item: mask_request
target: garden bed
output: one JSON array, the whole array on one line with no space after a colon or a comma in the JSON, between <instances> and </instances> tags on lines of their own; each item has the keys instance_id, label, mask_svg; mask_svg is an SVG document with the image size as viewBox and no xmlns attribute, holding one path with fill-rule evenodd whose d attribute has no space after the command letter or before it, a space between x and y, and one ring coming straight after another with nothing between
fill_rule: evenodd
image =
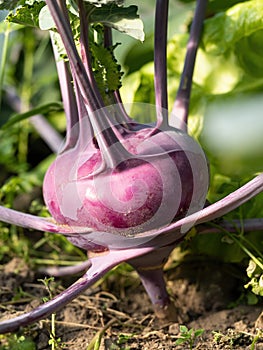
<instances>
[{"instance_id":1,"label":"garden bed","mask_svg":"<svg viewBox=\"0 0 263 350\"><path fill-rule=\"evenodd\" d=\"M260 329L263 325L261 315L262 305L250 306L236 302L242 291L239 278L233 275L237 271L235 266L214 263L188 262L175 267L167 265L166 277L169 290L174 300L178 314L178 323L159 322L154 316L150 302L135 272L119 268L109 274L106 278L73 301L56 314L55 321L55 331L56 349L82 350L95 349L91 344L101 335L101 344L99 349L179 349L190 349L189 344L176 345L176 341L180 337L179 326L184 325L190 329L203 329L203 333L195 339L193 349L257 349L263 349L263 338L260 338ZM45 276L31 270L23 261L15 258L1 267L0 295L1 317L10 317L29 310L42 302L42 298L49 296L44 284L39 279ZM38 350L51 349L50 341L51 337L51 317L19 331L16 335L1 336L0 349L7 349L7 344L11 345L17 343L15 349L20 349L17 344L29 341L27 349L33 349L33 342ZM57 293L73 281L71 277L62 279L56 278L50 285L51 293Z\"/></svg>"}]
</instances>

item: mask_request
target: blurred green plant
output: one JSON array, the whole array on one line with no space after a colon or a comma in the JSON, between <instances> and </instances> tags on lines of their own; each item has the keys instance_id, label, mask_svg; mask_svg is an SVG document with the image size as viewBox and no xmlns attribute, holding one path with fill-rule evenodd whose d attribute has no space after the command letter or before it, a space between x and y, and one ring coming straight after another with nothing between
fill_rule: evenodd
<instances>
[{"instance_id":1,"label":"blurred green plant","mask_svg":"<svg viewBox=\"0 0 263 350\"><path fill-rule=\"evenodd\" d=\"M36 350L36 345L33 340L29 337L25 337L24 335L19 336L15 334L8 336L4 335L0 335L0 341L1 339L1 338L5 341L6 345L0 345L0 350Z\"/></svg>"}]
</instances>

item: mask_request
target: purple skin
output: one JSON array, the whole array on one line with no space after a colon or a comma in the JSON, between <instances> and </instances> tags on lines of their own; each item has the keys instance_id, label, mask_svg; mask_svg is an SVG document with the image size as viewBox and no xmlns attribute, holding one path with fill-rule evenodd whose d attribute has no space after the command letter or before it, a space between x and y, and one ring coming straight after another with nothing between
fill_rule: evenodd
<instances>
[{"instance_id":1,"label":"purple skin","mask_svg":"<svg viewBox=\"0 0 263 350\"><path fill-rule=\"evenodd\" d=\"M44 183L44 194L46 202L54 219L40 218L0 206L0 219L5 222L28 228L64 234L74 244L89 251L102 252L77 266L59 269L47 268L45 272L57 276L84 272L83 276L67 289L56 297L32 311L0 323L0 333L10 332L44 318L61 308L75 298L112 268L122 262L128 262L135 268L153 304L157 317L176 321L176 311L166 290L162 268L170 253L194 224L200 233L221 231L218 227L210 228L205 223L220 217L252 198L263 190L263 174L259 175L242 187L221 200L203 209L207 188L205 180L201 181L200 172L206 180L208 173L206 160L196 143L185 133L194 63L205 12L206 0L198 0L188 46L185 64L173 112L179 119L168 122L167 108L166 43L168 0L156 0L155 43L155 82L157 122L155 126L141 126L130 120L123 107L118 91L113 93L113 98L119 105L119 112L114 120L105 109L99 111L101 118L96 118L95 111L104 107L91 70L88 48L88 40L84 30L88 25L83 9L83 0L78 1L82 32L80 41L83 55L80 59L73 41L64 0L46 0L60 34L68 51L69 62L72 76L71 78L64 62L58 62L58 72L67 121L67 136L63 149L55 162L48 171ZM91 203L94 196L89 195L81 196L84 187L85 193L94 194L94 189L100 188L100 179L110 178L116 199L111 197L109 202L99 201L101 192L95 191L95 198L98 205L93 209ZM139 172L145 172L152 180L149 191L144 191L144 201L141 206L141 195L135 205L137 180L142 180ZM68 214L67 206L64 207L65 193L63 189L70 181L73 189L68 192L68 197L73 196L73 214ZM243 230L263 229L263 219L246 220L243 224ZM173 209L162 223L156 215L157 209L164 204L166 210L168 202ZM119 200L129 203L128 211L133 207L135 215L126 212L119 214ZM220 226L234 233L239 223L228 223L222 219ZM181 196L170 196L162 191L165 185L170 189L175 188L174 194L180 190ZM110 29L105 29L105 46L110 45L111 40ZM141 207L148 208L146 219L140 215ZM166 174L171 165L179 171L173 171L170 177ZM94 134L92 130L96 130L97 144L92 142ZM63 169L76 169L71 175ZM176 185L179 176L182 186ZM121 181L125 181L119 189L117 185ZM151 205L149 192L154 199ZM71 85L70 80L74 81L75 89ZM141 188L137 188L137 194L141 192ZM173 207L175 198L178 203ZM107 218L102 222L101 216ZM150 148L147 142L150 138Z\"/></svg>"},{"instance_id":2,"label":"purple skin","mask_svg":"<svg viewBox=\"0 0 263 350\"><path fill-rule=\"evenodd\" d=\"M121 160L114 169L102 167L102 159L101 152L94 147L87 145L82 152L78 147L61 154L51 166L47 172L43 186L43 192L46 204L54 219L62 225L89 227L93 230L97 230L128 235L141 233L159 226L166 225L174 219L185 215L190 208L192 202L198 202L201 210L204 204L207 189L208 175L205 157L198 156L199 146L193 142L189 143L190 138L174 131L169 134L161 131L148 137L150 127L127 136L122 143L131 154L127 160ZM197 170L199 177L193 175L193 169ZM194 180L198 182L194 191ZM183 142L187 144L189 150L187 150ZM177 144L176 139L182 144ZM197 147L197 153L193 152ZM199 178L201 173L203 180ZM192 152L190 147L194 146Z\"/></svg>"}]
</instances>

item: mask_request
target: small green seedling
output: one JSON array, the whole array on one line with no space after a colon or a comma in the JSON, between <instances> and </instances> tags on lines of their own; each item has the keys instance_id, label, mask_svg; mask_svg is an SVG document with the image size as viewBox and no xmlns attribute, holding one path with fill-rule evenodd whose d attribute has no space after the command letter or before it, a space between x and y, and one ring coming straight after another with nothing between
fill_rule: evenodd
<instances>
[{"instance_id":1,"label":"small green seedling","mask_svg":"<svg viewBox=\"0 0 263 350\"><path fill-rule=\"evenodd\" d=\"M185 344L189 344L189 349L192 350L195 342L197 338L198 337L202 335L204 331L204 329L200 329L194 330L193 328L189 329L184 325L181 325L179 326L180 334L177 339L175 344L178 345Z\"/></svg>"},{"instance_id":2,"label":"small green seedling","mask_svg":"<svg viewBox=\"0 0 263 350\"><path fill-rule=\"evenodd\" d=\"M127 344L129 341L133 336L133 334L120 334L114 343L111 344L109 348L111 350L119 350L121 349L126 350L130 350L131 348Z\"/></svg>"},{"instance_id":3,"label":"small green seedling","mask_svg":"<svg viewBox=\"0 0 263 350\"><path fill-rule=\"evenodd\" d=\"M29 337L25 337L24 335L19 336L15 334L12 334L9 336L0 336L4 338L5 337L6 339L6 344L2 346L0 344L0 350L36 350L36 345L33 340Z\"/></svg>"},{"instance_id":4,"label":"small green seedling","mask_svg":"<svg viewBox=\"0 0 263 350\"><path fill-rule=\"evenodd\" d=\"M263 331L259 329L257 330L257 334L253 336L253 338L250 348L250 350L255 350L256 348L255 349L256 344L258 341L259 340L263 338Z\"/></svg>"},{"instance_id":5,"label":"small green seedling","mask_svg":"<svg viewBox=\"0 0 263 350\"><path fill-rule=\"evenodd\" d=\"M51 347L51 350L57 350L62 349L61 340L61 338L56 337L56 313L52 313L51 316L51 323L50 338L48 342L48 343ZM38 281L42 282L48 292L49 296L43 298L43 301L46 302L52 299L52 292L50 284L51 283L54 281L54 277L48 277L50 278L45 277L44 279L38 279Z\"/></svg>"}]
</instances>

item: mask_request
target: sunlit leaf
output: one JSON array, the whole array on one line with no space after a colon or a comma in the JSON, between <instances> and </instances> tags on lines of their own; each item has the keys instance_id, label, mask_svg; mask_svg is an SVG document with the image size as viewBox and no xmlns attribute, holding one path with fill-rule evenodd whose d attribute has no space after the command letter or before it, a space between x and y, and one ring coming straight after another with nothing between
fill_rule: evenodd
<instances>
[{"instance_id":1,"label":"sunlit leaf","mask_svg":"<svg viewBox=\"0 0 263 350\"><path fill-rule=\"evenodd\" d=\"M206 51L215 54L222 54L233 47L238 41L244 37L248 36L258 30L263 29L263 19L262 15L263 9L263 0L254 0L252 1L248 1L236 5L224 12L219 13L210 19L206 20L204 28L203 42Z\"/></svg>"},{"instance_id":2,"label":"sunlit leaf","mask_svg":"<svg viewBox=\"0 0 263 350\"><path fill-rule=\"evenodd\" d=\"M45 1L43 0L0 0L0 10L13 10L19 6L30 5L30 6L36 4L34 3L39 3Z\"/></svg>"},{"instance_id":3,"label":"sunlit leaf","mask_svg":"<svg viewBox=\"0 0 263 350\"><path fill-rule=\"evenodd\" d=\"M113 91L118 89L121 85L121 78L123 73L121 71L121 66L117 62L114 56L113 52L115 47L106 48L93 44L91 47L92 54L94 58L93 67L95 78L98 84L100 90L103 95L107 92Z\"/></svg>"},{"instance_id":4,"label":"sunlit leaf","mask_svg":"<svg viewBox=\"0 0 263 350\"><path fill-rule=\"evenodd\" d=\"M145 40L144 39L144 29L142 21L137 13L137 6L121 7L114 5L109 6L104 6L99 9L94 10L90 17L91 22L99 22L104 24L121 32L129 35L141 41Z\"/></svg>"},{"instance_id":5,"label":"sunlit leaf","mask_svg":"<svg viewBox=\"0 0 263 350\"><path fill-rule=\"evenodd\" d=\"M235 46L235 53L241 66L247 74L258 79L259 77L263 78L263 62L262 58L263 52L263 29L257 31L253 33L249 36L244 37L237 42Z\"/></svg>"},{"instance_id":6,"label":"sunlit leaf","mask_svg":"<svg viewBox=\"0 0 263 350\"><path fill-rule=\"evenodd\" d=\"M10 118L2 127L2 129L6 129L15 124L21 121L29 118L38 114L43 114L50 113L56 111L62 110L63 106L60 102L51 102L53 103L48 103L44 105L39 106L28 111L23 113L16 114L10 117Z\"/></svg>"},{"instance_id":7,"label":"sunlit leaf","mask_svg":"<svg viewBox=\"0 0 263 350\"><path fill-rule=\"evenodd\" d=\"M44 6L44 2L37 2L32 5L25 5L21 7L17 8L15 12L8 15L6 19L7 21L23 25L37 27L39 26L39 13L43 6Z\"/></svg>"},{"instance_id":8,"label":"sunlit leaf","mask_svg":"<svg viewBox=\"0 0 263 350\"><path fill-rule=\"evenodd\" d=\"M39 26L41 30L49 30L55 28L55 24L52 16L47 5L43 7L42 8L39 14Z\"/></svg>"}]
</instances>

